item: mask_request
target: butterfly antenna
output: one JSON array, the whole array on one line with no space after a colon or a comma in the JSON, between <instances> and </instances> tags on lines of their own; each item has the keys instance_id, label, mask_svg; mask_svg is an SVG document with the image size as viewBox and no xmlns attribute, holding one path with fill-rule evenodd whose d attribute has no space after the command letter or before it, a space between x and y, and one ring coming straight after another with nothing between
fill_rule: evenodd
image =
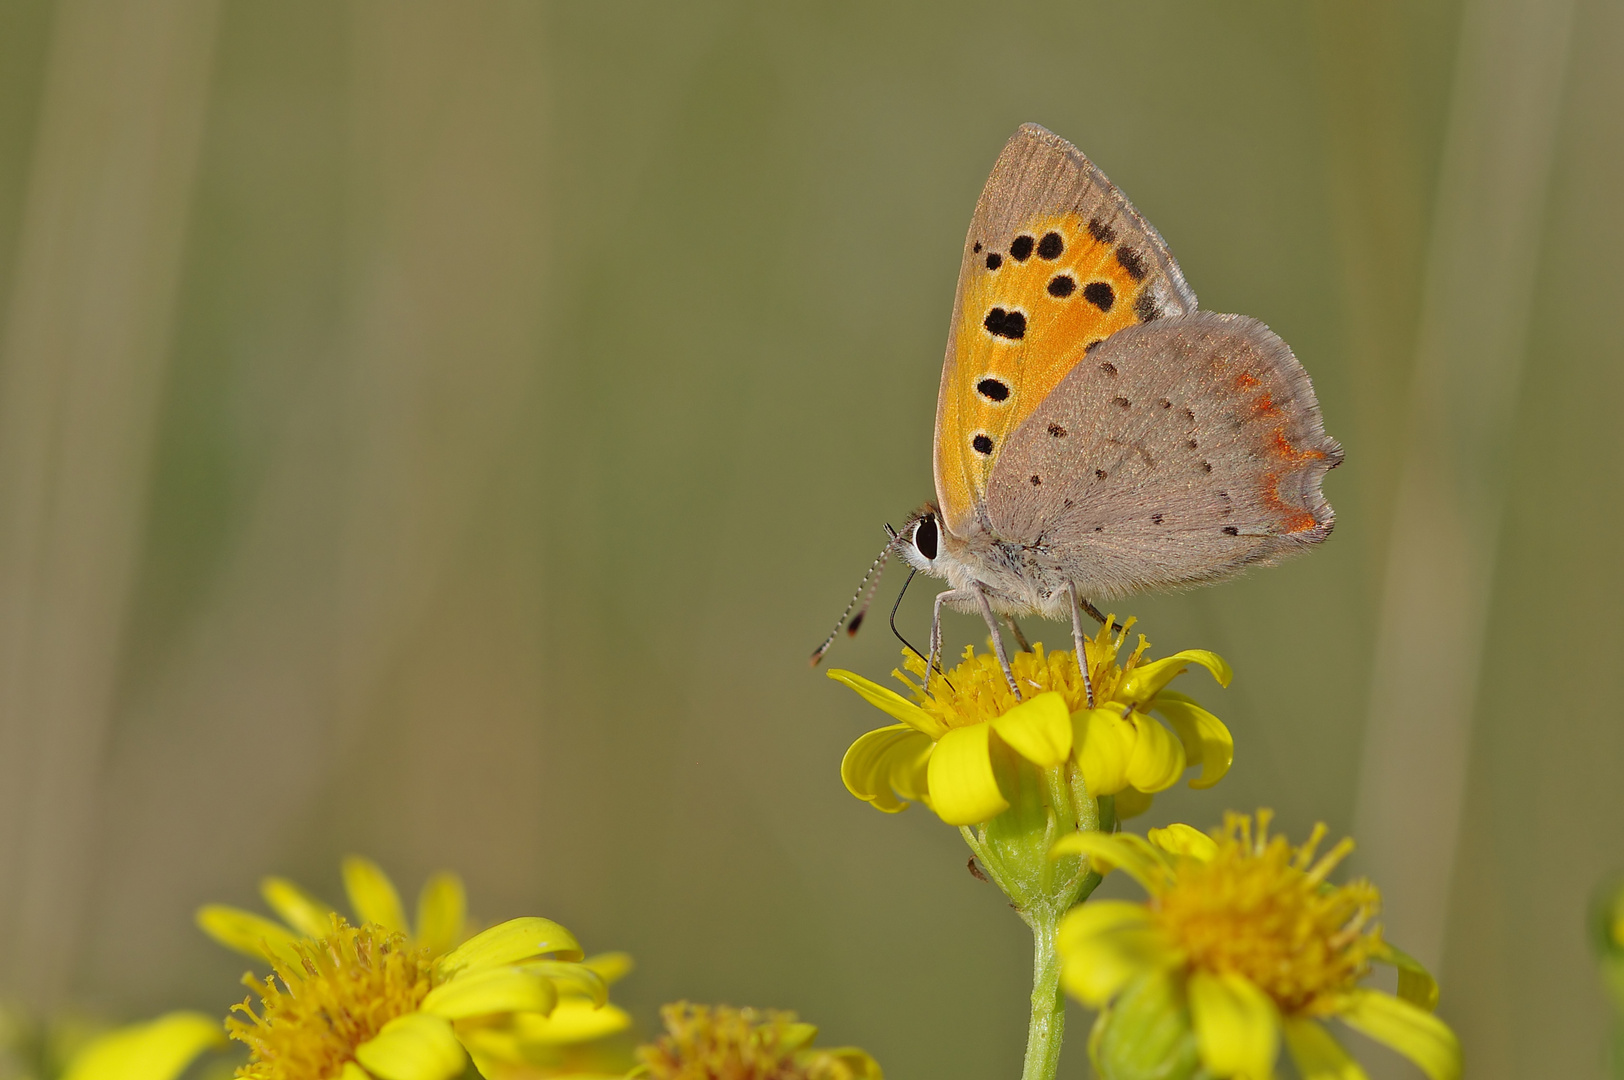
<instances>
[{"instance_id":1,"label":"butterfly antenna","mask_svg":"<svg viewBox=\"0 0 1624 1080\"><path fill-rule=\"evenodd\" d=\"M810 657L810 666L817 666L845 625L848 636L854 636L860 627L877 589L883 570L891 552L895 533L888 524L885 529L891 538L866 571L853 597L828 635Z\"/></svg>"}]
</instances>

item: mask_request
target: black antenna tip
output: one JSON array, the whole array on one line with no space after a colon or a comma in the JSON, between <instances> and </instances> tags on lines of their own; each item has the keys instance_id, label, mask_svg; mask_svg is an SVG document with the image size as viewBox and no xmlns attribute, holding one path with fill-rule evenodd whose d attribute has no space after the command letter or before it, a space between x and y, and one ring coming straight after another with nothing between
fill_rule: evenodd
<instances>
[{"instance_id":1,"label":"black antenna tip","mask_svg":"<svg viewBox=\"0 0 1624 1080\"><path fill-rule=\"evenodd\" d=\"M854 637L863 623L864 619L866 615L866 611L859 613L852 618L845 631L849 637Z\"/></svg>"}]
</instances>

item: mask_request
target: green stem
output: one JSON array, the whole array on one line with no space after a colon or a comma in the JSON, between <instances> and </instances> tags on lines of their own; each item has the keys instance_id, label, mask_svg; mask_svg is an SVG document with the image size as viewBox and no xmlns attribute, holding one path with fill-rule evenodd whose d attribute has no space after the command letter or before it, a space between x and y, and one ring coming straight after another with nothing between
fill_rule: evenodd
<instances>
[{"instance_id":1,"label":"green stem","mask_svg":"<svg viewBox=\"0 0 1624 1080\"><path fill-rule=\"evenodd\" d=\"M1058 918L1054 911L1032 911L1026 914L1034 935L1034 971L1028 1039L1021 1080L1053 1080L1057 1072L1062 1044L1065 1016L1064 1001L1059 984L1061 964L1056 945Z\"/></svg>"}]
</instances>

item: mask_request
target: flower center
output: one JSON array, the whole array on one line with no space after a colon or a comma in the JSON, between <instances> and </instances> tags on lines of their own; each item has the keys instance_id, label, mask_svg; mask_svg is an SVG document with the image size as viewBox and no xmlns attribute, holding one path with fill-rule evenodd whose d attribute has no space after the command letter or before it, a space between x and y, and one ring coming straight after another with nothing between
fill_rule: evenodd
<instances>
[{"instance_id":1,"label":"flower center","mask_svg":"<svg viewBox=\"0 0 1624 1080\"><path fill-rule=\"evenodd\" d=\"M296 967L282 960L273 964L275 975L260 981L248 975L243 981L262 997L258 1014L246 999L226 1021L230 1036L248 1045L252 1057L235 1075L250 1080L326 1080L339 1074L344 1063L354 1059L356 1048L375 1036L390 1019L415 1011L431 987L431 961L427 950L412 948L405 937L370 922L356 928L334 913L330 935L295 945L300 961Z\"/></svg>"},{"instance_id":2,"label":"flower center","mask_svg":"<svg viewBox=\"0 0 1624 1080\"><path fill-rule=\"evenodd\" d=\"M1018 704L994 652L976 653L973 646L966 646L961 663L945 675L939 669L932 672L928 693L923 686L926 662L910 651L904 653L904 667L914 678L900 671L892 673L910 687L918 704L949 727L964 727L995 720ZM1046 651L1040 642L1029 652L1015 652L1010 666L1025 697L1048 691L1060 692L1073 713L1088 707L1088 699L1075 653L1068 650ZM1115 619L1111 616L1094 637L1085 639L1096 704L1111 700L1123 677L1136 666L1150 645L1141 634L1138 646L1120 667L1116 661L1134 619L1113 636L1109 630Z\"/></svg>"},{"instance_id":3,"label":"flower center","mask_svg":"<svg viewBox=\"0 0 1624 1080\"><path fill-rule=\"evenodd\" d=\"M651 1045L640 1047L636 1053L650 1080L706 1080L720 1077L729 1080L837 1080L842 1076L831 1056L807 1051L816 1029L801 1023L793 1012L699 1005L683 1002L662 1007L661 1014L668 1032Z\"/></svg>"},{"instance_id":4,"label":"flower center","mask_svg":"<svg viewBox=\"0 0 1624 1080\"><path fill-rule=\"evenodd\" d=\"M1284 1013L1332 1012L1336 998L1368 972L1370 953L1380 945L1380 927L1365 928L1380 910L1380 894L1364 879L1334 888L1323 883L1326 875L1353 847L1346 839L1315 863L1314 850L1325 832L1320 825L1306 844L1293 849L1283 837L1267 837L1268 813L1259 812L1255 839L1247 815L1228 815L1216 854L1209 860L1181 859L1175 883L1152 900L1152 908L1167 933L1186 953L1191 969L1241 974L1271 996Z\"/></svg>"}]
</instances>

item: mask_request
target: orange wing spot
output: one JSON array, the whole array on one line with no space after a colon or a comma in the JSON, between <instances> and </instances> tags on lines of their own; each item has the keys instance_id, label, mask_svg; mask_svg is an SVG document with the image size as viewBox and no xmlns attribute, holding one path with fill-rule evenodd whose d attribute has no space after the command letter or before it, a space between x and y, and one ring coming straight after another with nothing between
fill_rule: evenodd
<instances>
[{"instance_id":1,"label":"orange wing spot","mask_svg":"<svg viewBox=\"0 0 1624 1080\"><path fill-rule=\"evenodd\" d=\"M1278 491L1281 473L1274 472L1264 475L1265 484L1263 494L1263 501L1282 516L1282 525L1286 533L1298 533L1314 528L1319 524L1313 514L1306 510L1289 506L1280 499Z\"/></svg>"},{"instance_id":2,"label":"orange wing spot","mask_svg":"<svg viewBox=\"0 0 1624 1080\"><path fill-rule=\"evenodd\" d=\"M1254 416L1274 415L1279 413L1278 407L1274 405L1271 394L1265 392L1254 399L1253 406Z\"/></svg>"},{"instance_id":3,"label":"orange wing spot","mask_svg":"<svg viewBox=\"0 0 1624 1080\"><path fill-rule=\"evenodd\" d=\"M1314 460L1323 460L1326 456L1324 452L1317 450L1300 451L1286 438L1284 426L1276 429L1273 434L1272 449L1275 455L1291 462L1298 463Z\"/></svg>"},{"instance_id":4,"label":"orange wing spot","mask_svg":"<svg viewBox=\"0 0 1624 1080\"><path fill-rule=\"evenodd\" d=\"M1243 372L1235 377L1234 384L1237 390L1244 390L1259 385L1259 380L1254 376L1247 372Z\"/></svg>"}]
</instances>

